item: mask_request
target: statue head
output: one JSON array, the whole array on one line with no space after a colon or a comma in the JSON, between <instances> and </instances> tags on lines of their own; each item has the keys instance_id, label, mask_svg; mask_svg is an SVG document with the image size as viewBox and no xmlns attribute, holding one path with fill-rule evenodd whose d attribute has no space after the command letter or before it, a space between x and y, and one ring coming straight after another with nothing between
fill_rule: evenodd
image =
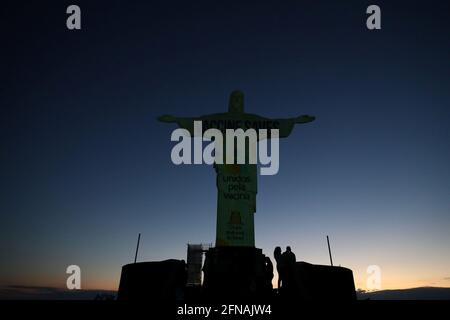
<instances>
[{"instance_id":1,"label":"statue head","mask_svg":"<svg viewBox=\"0 0 450 320\"><path fill-rule=\"evenodd\" d=\"M243 113L244 111L244 94L242 91L236 90L230 94L229 103L229 110L227 110L231 113Z\"/></svg>"}]
</instances>

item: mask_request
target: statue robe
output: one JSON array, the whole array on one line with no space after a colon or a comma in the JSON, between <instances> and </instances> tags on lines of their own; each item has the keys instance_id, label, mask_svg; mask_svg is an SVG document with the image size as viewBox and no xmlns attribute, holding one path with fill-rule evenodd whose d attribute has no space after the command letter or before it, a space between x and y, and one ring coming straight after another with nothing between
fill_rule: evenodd
<instances>
[{"instance_id":1,"label":"statue robe","mask_svg":"<svg viewBox=\"0 0 450 320\"><path fill-rule=\"evenodd\" d=\"M216 240L216 246L242 246L255 247L254 222L254 214L256 210L257 178L257 164L248 164L248 152L250 147L254 148L257 146L250 146L246 145L246 164L214 164L217 176L216 185L218 190L217 213ZM194 121L202 121L202 126L203 132L211 128L215 128L221 130L225 136L225 129L236 129L240 128L245 130L252 128L258 132L259 129L267 129L269 134L271 129L278 129L280 139L289 136L295 124L294 118L282 119L271 119L252 114L244 113L232 113L228 112L201 116L197 118L177 118L177 122L180 127L189 131L192 137L194 136ZM224 141L224 150L226 150L226 141ZM258 136L258 141L262 138Z\"/></svg>"}]
</instances>

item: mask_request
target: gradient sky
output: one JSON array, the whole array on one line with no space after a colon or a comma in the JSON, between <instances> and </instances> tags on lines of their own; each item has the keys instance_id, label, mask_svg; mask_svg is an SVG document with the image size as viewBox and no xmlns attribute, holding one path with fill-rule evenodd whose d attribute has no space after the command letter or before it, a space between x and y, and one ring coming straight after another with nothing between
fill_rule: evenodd
<instances>
[{"instance_id":1,"label":"gradient sky","mask_svg":"<svg viewBox=\"0 0 450 320\"><path fill-rule=\"evenodd\" d=\"M382 271L382 289L424 286L450 286L450 4L446 1L303 1L153 1L27 1L3 1L0 10L2 52L0 98L0 285L65 286L67 265L76 264L82 268L82 288L117 289L122 265L133 260L137 234L142 232L140 260L186 259L186 243L215 242L216 191L214 170L206 165L174 166L170 160L172 124L157 123L157 115L193 116L226 111L230 91L240 88L246 93L246 111L269 117L286 117L308 114L317 116L316 122L296 127L290 137L280 142L280 172L275 176L260 176L255 219L256 245L272 258L273 247L291 245L299 260L328 265L326 235L330 235L334 262L353 270L357 287L365 289L368 265L379 265ZM367 5L376 3L382 8L382 31L368 31L365 25ZM77 3L82 9L82 31L68 31L65 26L67 5Z\"/></svg>"}]
</instances>

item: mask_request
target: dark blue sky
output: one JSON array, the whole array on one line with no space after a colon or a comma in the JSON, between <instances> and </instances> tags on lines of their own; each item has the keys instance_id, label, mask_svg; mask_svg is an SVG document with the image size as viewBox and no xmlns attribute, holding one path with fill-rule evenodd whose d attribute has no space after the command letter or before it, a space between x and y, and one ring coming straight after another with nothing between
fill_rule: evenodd
<instances>
[{"instance_id":1,"label":"dark blue sky","mask_svg":"<svg viewBox=\"0 0 450 320\"><path fill-rule=\"evenodd\" d=\"M142 232L142 259L185 258L186 242L213 242L215 237L216 193L214 170L207 166L174 166L170 160L172 125L155 121L160 114L191 116L227 111L228 94L237 87L246 93L246 111L269 117L287 117L310 113L318 118L315 123L296 127L290 137L280 142L280 173L260 178L255 219L257 245L272 257L273 246L291 244L299 260L327 264L325 235L330 234L336 263L353 268L357 287L365 287L367 265L378 264L383 271L384 287L404 287L424 285L449 286L450 266L450 145L450 7L448 2L376 1L382 11L382 30L370 31L365 27L367 1L150 1L57 1L8 1L0 9L2 49L0 99L1 220L0 229L0 284L65 285L65 268L71 264L81 265L83 287L117 289L121 266L132 260L137 233ZM67 31L65 7L76 2L82 9L82 31Z\"/></svg>"}]
</instances>

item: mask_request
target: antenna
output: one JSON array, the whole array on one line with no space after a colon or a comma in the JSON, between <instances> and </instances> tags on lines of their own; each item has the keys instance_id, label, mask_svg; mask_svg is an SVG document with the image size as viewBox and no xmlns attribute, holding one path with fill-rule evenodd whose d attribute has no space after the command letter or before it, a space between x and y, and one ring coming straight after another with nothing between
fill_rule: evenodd
<instances>
[{"instance_id":1,"label":"antenna","mask_svg":"<svg viewBox=\"0 0 450 320\"><path fill-rule=\"evenodd\" d=\"M331 266L333 266L333 263L331 251L329 239L328 234L327 237L327 241L329 254Z\"/></svg>"},{"instance_id":2,"label":"antenna","mask_svg":"<svg viewBox=\"0 0 450 320\"><path fill-rule=\"evenodd\" d=\"M138 252L139 248L140 240L141 233L139 233L138 236L137 245L135 255L134 263L136 263L137 259Z\"/></svg>"}]
</instances>

